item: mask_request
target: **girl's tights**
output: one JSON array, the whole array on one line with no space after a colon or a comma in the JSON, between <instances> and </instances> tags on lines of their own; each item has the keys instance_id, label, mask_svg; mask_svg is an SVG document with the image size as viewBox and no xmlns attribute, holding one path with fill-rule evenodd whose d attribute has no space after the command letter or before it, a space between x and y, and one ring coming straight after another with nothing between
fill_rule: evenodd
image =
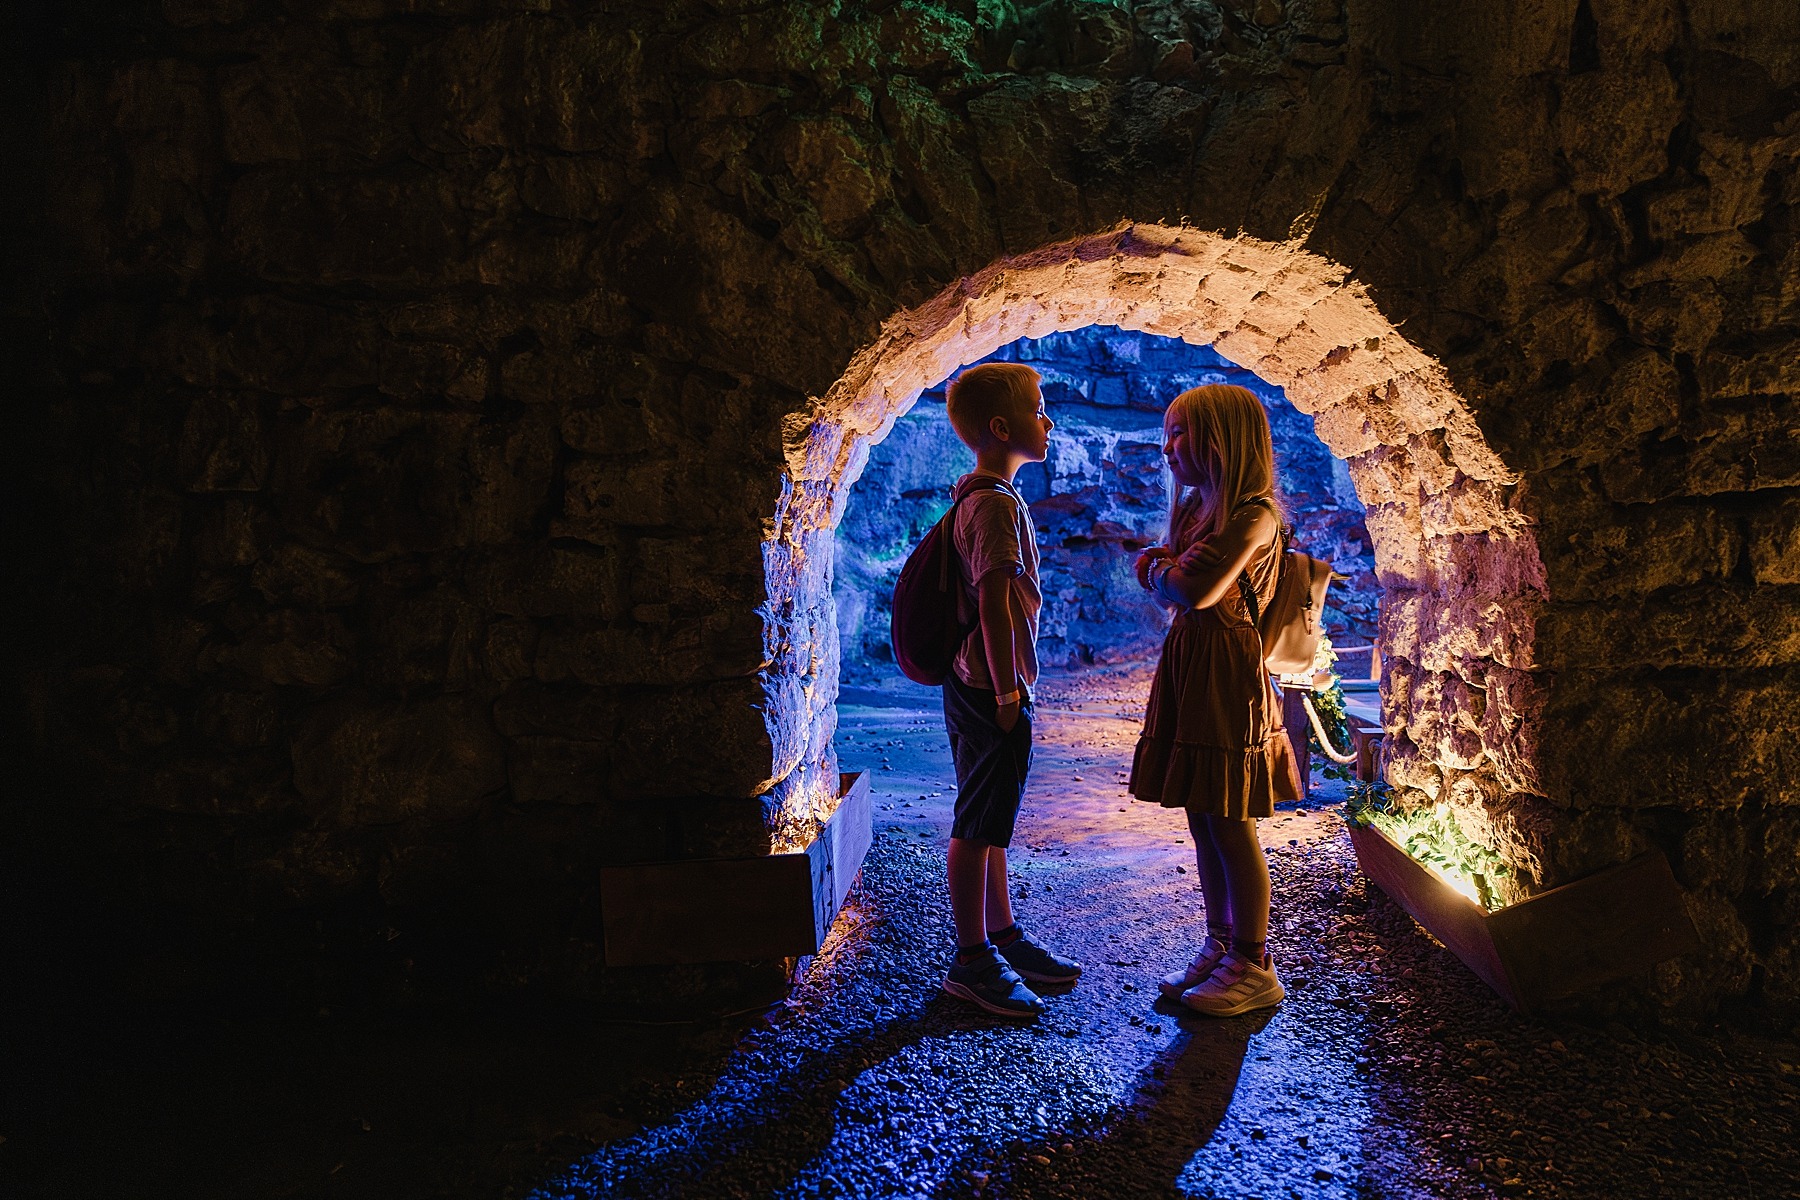
<instances>
[{"instance_id":1,"label":"girl's tights","mask_svg":"<svg viewBox=\"0 0 1800 1200\"><path fill-rule=\"evenodd\" d=\"M1188 818L1209 928L1229 923L1235 947L1261 947L1267 940L1270 909L1270 884L1267 863L1257 835L1254 819L1233 819L1203 815L1189 809Z\"/></svg>"}]
</instances>

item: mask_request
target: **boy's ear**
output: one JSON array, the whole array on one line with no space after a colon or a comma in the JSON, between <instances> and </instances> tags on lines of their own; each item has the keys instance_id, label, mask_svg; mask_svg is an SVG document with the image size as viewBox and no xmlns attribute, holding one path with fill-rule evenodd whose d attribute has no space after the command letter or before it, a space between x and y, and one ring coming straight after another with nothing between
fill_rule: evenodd
<instances>
[{"instance_id":1,"label":"boy's ear","mask_svg":"<svg viewBox=\"0 0 1800 1200\"><path fill-rule=\"evenodd\" d=\"M1000 415L994 415L988 423L988 432L1002 442L1010 442L1010 430L1009 425L1005 417Z\"/></svg>"}]
</instances>

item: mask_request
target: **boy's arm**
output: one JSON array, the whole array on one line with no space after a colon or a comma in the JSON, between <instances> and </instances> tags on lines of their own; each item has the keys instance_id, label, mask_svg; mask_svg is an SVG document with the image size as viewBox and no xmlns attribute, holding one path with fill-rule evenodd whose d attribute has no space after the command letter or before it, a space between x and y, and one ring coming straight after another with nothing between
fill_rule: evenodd
<instances>
[{"instance_id":1,"label":"boy's arm","mask_svg":"<svg viewBox=\"0 0 1800 1200\"><path fill-rule=\"evenodd\" d=\"M1010 599L1012 575L1004 569L988 571L977 584L979 629L992 683L998 696L1019 691L1018 673ZM1017 723L1020 713L1020 701L1016 698L1009 704L1002 704L997 709L996 720L1003 731L1010 732Z\"/></svg>"},{"instance_id":2,"label":"boy's arm","mask_svg":"<svg viewBox=\"0 0 1800 1200\"><path fill-rule=\"evenodd\" d=\"M1203 543L1203 548L1191 548L1166 571L1157 573L1155 591L1172 602L1188 608L1205 608L1216 604L1243 571L1256 550L1271 540L1275 532L1275 518L1265 508L1245 508L1229 521L1223 530Z\"/></svg>"}]
</instances>

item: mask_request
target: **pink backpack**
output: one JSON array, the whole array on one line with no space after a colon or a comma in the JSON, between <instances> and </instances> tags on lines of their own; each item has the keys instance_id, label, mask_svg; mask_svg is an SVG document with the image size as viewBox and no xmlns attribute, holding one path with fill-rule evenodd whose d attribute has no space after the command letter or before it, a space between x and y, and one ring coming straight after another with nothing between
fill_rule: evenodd
<instances>
[{"instance_id":1,"label":"pink backpack","mask_svg":"<svg viewBox=\"0 0 1800 1200\"><path fill-rule=\"evenodd\" d=\"M954 542L954 518L959 504L971 493L990 490L1006 492L1023 507L1017 492L997 478L979 474L958 490L951 508L926 532L903 565L892 596L891 641L895 658L903 673L912 681L936 687L949 675L957 651L976 626L977 620L963 620L960 600L969 587Z\"/></svg>"}]
</instances>

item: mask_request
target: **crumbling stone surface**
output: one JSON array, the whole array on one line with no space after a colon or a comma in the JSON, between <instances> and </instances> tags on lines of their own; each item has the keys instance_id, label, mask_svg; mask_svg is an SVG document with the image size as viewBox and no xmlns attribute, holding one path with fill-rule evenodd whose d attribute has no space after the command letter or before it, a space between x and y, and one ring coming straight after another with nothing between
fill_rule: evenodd
<instances>
[{"instance_id":1,"label":"crumbling stone surface","mask_svg":"<svg viewBox=\"0 0 1800 1200\"><path fill-rule=\"evenodd\" d=\"M1679 993L1796 995L1794 884L1778 869L1794 805L1795 537L1800 18L1790 4L1671 11L1599 0L1489 14L1387 0L1293 4L1034 4L432 6L359 0L267 8L229 0L174 0L131 20L84 6L32 28L29 110L42 116L18 176L40 182L10 299L29 331L28 485L60 522L30 562L47 616L12 674L60 835L31 814L33 869L166 926L293 931L306 955L382 946L347 972L409 980L453 959L492 985L596 986L593 872L602 861L761 851L828 798L838 638L829 603L832 539L853 467L924 387L1011 340L1101 323L1203 343L1280 387L1342 459L1367 509L1389 664L1390 778L1451 803L1545 886L1649 845L1671 854L1727 969L1694 972Z\"/></svg>"}]
</instances>

